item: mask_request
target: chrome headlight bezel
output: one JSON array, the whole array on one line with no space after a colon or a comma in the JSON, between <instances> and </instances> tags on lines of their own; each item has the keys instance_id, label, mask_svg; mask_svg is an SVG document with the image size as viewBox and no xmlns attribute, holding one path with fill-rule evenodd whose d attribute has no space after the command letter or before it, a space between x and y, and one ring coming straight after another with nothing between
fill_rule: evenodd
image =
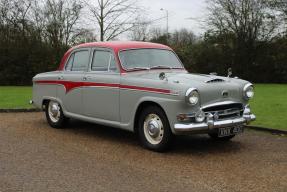
<instances>
[{"instance_id":1,"label":"chrome headlight bezel","mask_svg":"<svg viewBox=\"0 0 287 192\"><path fill-rule=\"evenodd\" d=\"M185 96L185 100L186 102L187 103L191 105L195 105L199 103L199 93L197 89L195 88L189 88L186 92Z\"/></svg>"},{"instance_id":2,"label":"chrome headlight bezel","mask_svg":"<svg viewBox=\"0 0 287 192\"><path fill-rule=\"evenodd\" d=\"M253 98L254 94L254 88L253 84L249 83L245 85L243 89L243 95L244 99L249 100Z\"/></svg>"}]
</instances>

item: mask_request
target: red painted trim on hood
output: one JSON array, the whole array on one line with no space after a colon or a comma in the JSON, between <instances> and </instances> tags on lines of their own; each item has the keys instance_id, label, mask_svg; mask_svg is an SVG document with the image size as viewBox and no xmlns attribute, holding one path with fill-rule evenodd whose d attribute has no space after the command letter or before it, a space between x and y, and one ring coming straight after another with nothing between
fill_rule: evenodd
<instances>
[{"instance_id":1,"label":"red painted trim on hood","mask_svg":"<svg viewBox=\"0 0 287 192\"><path fill-rule=\"evenodd\" d=\"M145 87L132 86L128 85L120 85L120 88L123 89L128 89L137 90L151 92L155 92L160 93L169 94L172 92L169 90L155 88Z\"/></svg>"}]
</instances>

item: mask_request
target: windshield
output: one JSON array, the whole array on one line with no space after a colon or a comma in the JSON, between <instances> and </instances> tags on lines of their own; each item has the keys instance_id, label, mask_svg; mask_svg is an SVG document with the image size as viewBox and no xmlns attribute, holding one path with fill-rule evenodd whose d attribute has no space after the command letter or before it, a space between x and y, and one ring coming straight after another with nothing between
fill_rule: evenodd
<instances>
[{"instance_id":1,"label":"windshield","mask_svg":"<svg viewBox=\"0 0 287 192\"><path fill-rule=\"evenodd\" d=\"M130 49L132 50L127 50L121 51L119 55L123 68L127 70L145 69L160 68L166 68L170 69L175 68L183 68L181 63L177 56L171 51L170 50L156 49Z\"/></svg>"}]
</instances>

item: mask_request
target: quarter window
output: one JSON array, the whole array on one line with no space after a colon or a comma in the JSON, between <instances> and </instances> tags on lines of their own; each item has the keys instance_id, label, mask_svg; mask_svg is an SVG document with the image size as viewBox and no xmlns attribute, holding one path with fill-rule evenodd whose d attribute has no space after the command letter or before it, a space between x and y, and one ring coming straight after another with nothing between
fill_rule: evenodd
<instances>
[{"instance_id":1,"label":"quarter window","mask_svg":"<svg viewBox=\"0 0 287 192\"><path fill-rule=\"evenodd\" d=\"M110 62L109 71L112 71L117 72L117 68L116 63L114 56L112 56Z\"/></svg>"},{"instance_id":2,"label":"quarter window","mask_svg":"<svg viewBox=\"0 0 287 192\"><path fill-rule=\"evenodd\" d=\"M66 65L65 69L68 71L71 71L73 63L74 58L74 54L72 54L69 59L67 64Z\"/></svg>"},{"instance_id":3,"label":"quarter window","mask_svg":"<svg viewBox=\"0 0 287 192\"><path fill-rule=\"evenodd\" d=\"M92 64L91 69L93 71L117 71L115 60L114 56L110 53L112 52L106 51L97 50L95 51L94 51Z\"/></svg>"}]
</instances>

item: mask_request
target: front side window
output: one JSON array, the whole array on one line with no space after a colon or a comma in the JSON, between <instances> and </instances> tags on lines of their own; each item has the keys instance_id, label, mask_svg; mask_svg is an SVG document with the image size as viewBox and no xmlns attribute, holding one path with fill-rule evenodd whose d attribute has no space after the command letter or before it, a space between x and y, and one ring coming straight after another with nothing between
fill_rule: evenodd
<instances>
[{"instance_id":1,"label":"front side window","mask_svg":"<svg viewBox=\"0 0 287 192\"><path fill-rule=\"evenodd\" d=\"M72 53L72 54L69 59L67 64L66 65L65 69L71 71L86 71L87 68L89 63L89 51L87 50L82 50L84 51L79 51Z\"/></svg>"},{"instance_id":2,"label":"front side window","mask_svg":"<svg viewBox=\"0 0 287 192\"><path fill-rule=\"evenodd\" d=\"M117 71L115 60L115 59L112 53L108 51L107 51L98 50L94 51L92 63L91 68L92 71Z\"/></svg>"},{"instance_id":3,"label":"front side window","mask_svg":"<svg viewBox=\"0 0 287 192\"><path fill-rule=\"evenodd\" d=\"M171 51L170 50L158 49L133 49L129 50L125 50L120 52L120 57L121 63L123 67L124 68L128 70L138 69L142 68L142 69L163 68L183 68L181 63L177 56Z\"/></svg>"}]
</instances>

